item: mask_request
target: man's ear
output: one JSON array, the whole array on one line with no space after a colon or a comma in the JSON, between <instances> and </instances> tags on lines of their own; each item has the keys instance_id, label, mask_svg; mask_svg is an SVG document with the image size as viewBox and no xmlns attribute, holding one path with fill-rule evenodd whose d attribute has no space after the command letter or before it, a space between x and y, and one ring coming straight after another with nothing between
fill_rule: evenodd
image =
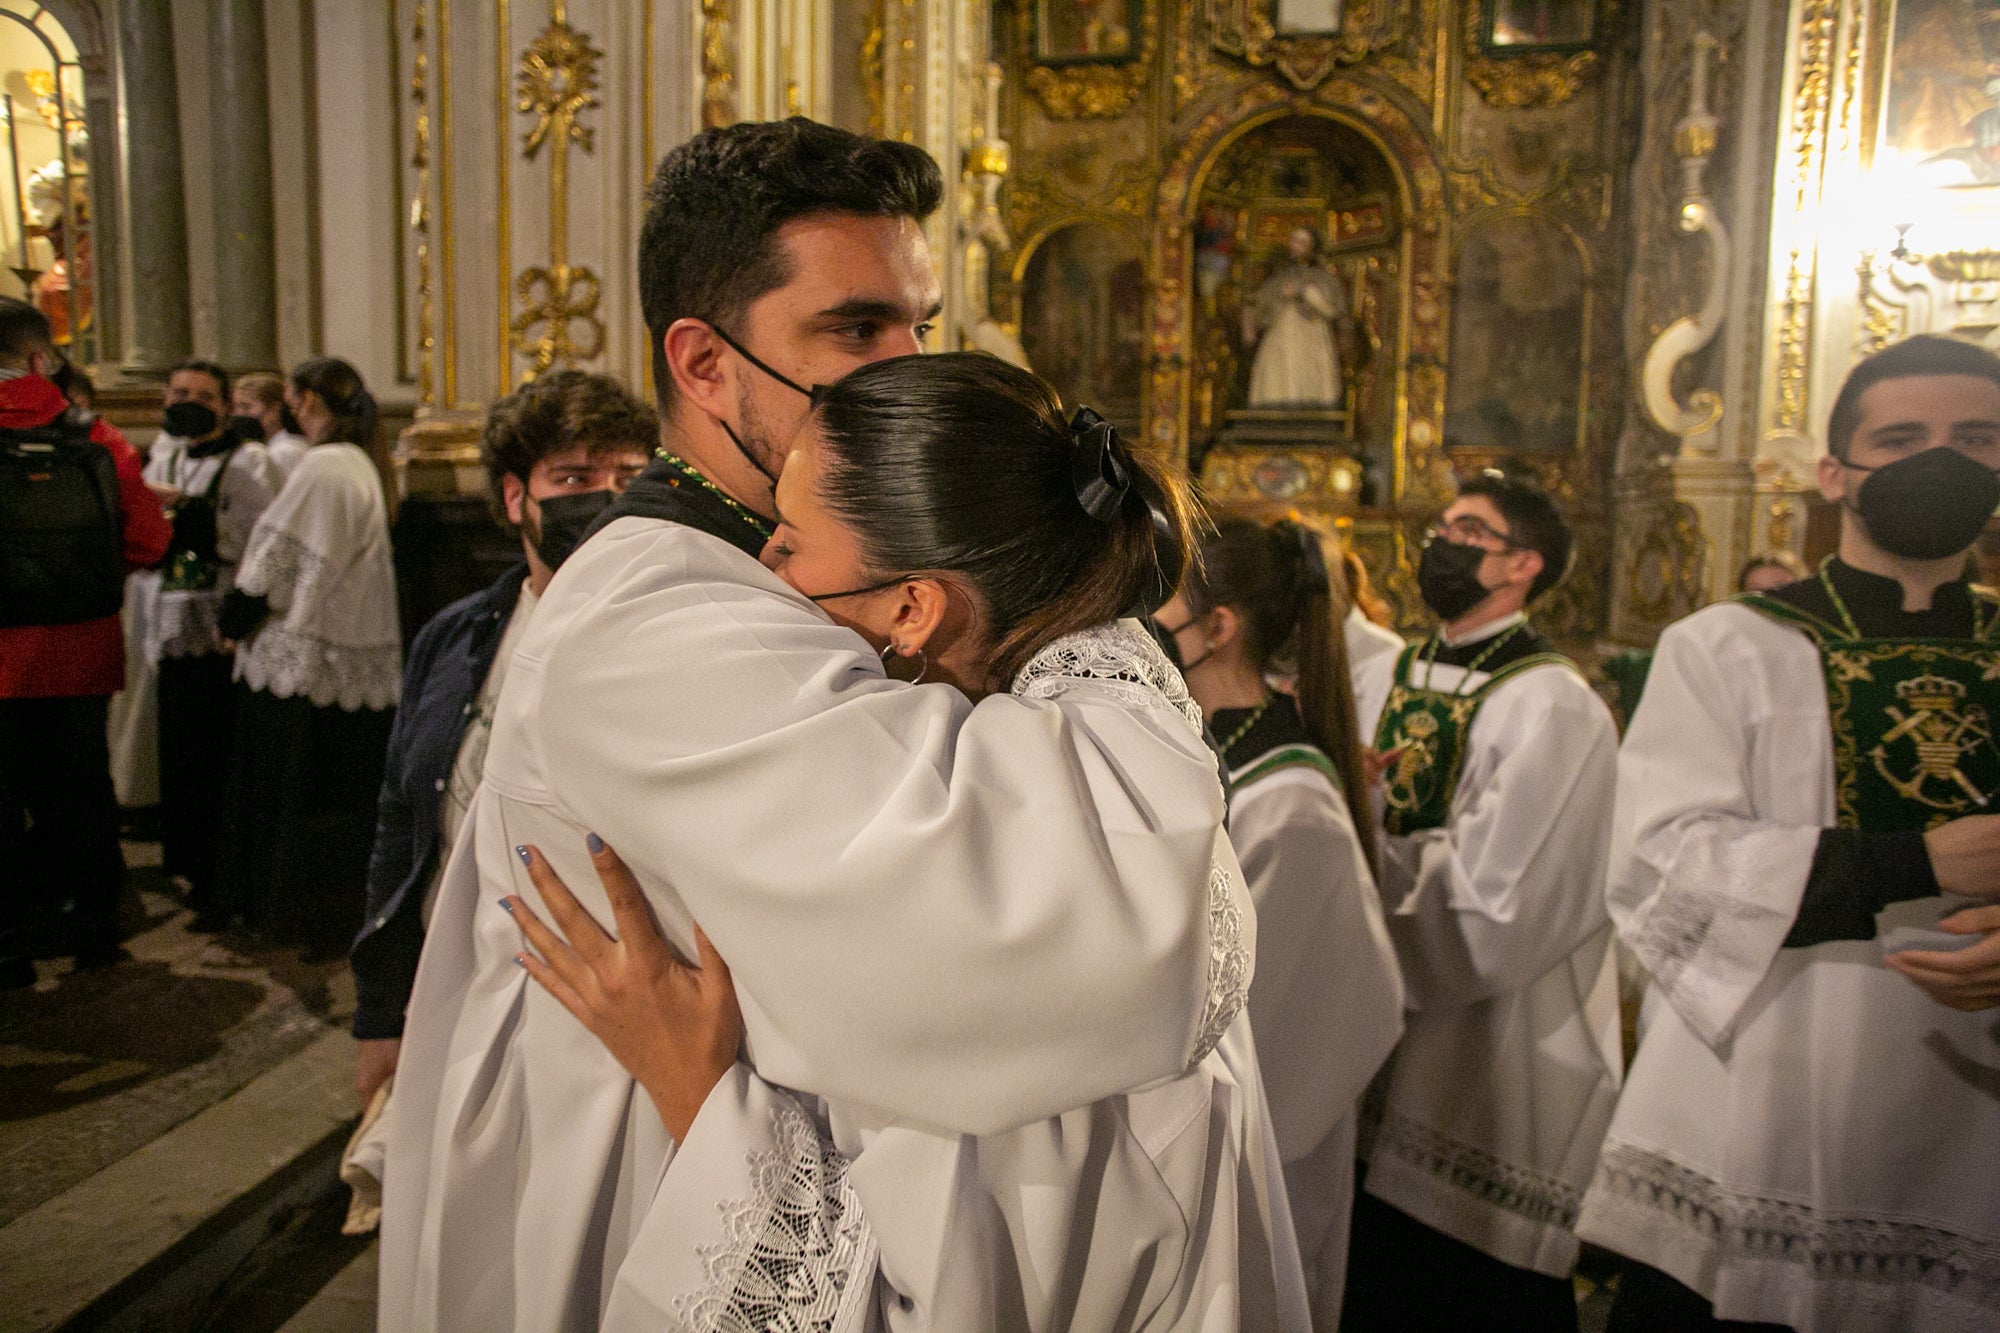
<instances>
[{"instance_id":1,"label":"man's ear","mask_svg":"<svg viewBox=\"0 0 2000 1333\"><path fill-rule=\"evenodd\" d=\"M906 580L898 590L898 604L893 619L890 638L900 656L912 656L923 650L945 624L951 613L952 591L942 580L930 576Z\"/></svg>"},{"instance_id":2,"label":"man's ear","mask_svg":"<svg viewBox=\"0 0 2000 1333\"><path fill-rule=\"evenodd\" d=\"M1831 503L1843 503L1846 498L1846 469L1841 460L1830 452L1818 459L1816 480L1823 499Z\"/></svg>"},{"instance_id":3,"label":"man's ear","mask_svg":"<svg viewBox=\"0 0 2000 1333\"><path fill-rule=\"evenodd\" d=\"M1529 548L1523 548L1514 552L1516 559L1515 581L1530 588L1546 567L1546 560L1540 552Z\"/></svg>"},{"instance_id":4,"label":"man's ear","mask_svg":"<svg viewBox=\"0 0 2000 1333\"><path fill-rule=\"evenodd\" d=\"M707 322L689 317L676 320L662 337L663 354L678 395L705 413L719 418L734 406L735 390L732 373L721 354L725 345Z\"/></svg>"},{"instance_id":5,"label":"man's ear","mask_svg":"<svg viewBox=\"0 0 2000 1333\"><path fill-rule=\"evenodd\" d=\"M525 513L526 485L517 474L507 473L500 478L503 506L508 520L517 527L525 527Z\"/></svg>"}]
</instances>

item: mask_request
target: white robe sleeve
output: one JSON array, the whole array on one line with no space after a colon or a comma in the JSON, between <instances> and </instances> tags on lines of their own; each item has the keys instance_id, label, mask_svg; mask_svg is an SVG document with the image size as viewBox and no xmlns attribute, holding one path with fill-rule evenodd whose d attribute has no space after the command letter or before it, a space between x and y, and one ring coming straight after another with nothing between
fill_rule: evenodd
<instances>
[{"instance_id":1,"label":"white robe sleeve","mask_svg":"<svg viewBox=\"0 0 2000 1333\"><path fill-rule=\"evenodd\" d=\"M954 688L887 683L872 652L742 555L699 533L653 534L635 520L594 537L556 579L552 601L596 578L604 589L564 628L531 627L503 693L502 716L528 696L515 683L545 673L531 730L562 818L614 845L646 888L662 927L686 953L697 920L733 969L752 1063L771 1082L942 1130L990 1134L1183 1071L1230 1017L1212 998L1247 980L1253 929L1221 825L1222 798L1212 756L1183 715L1157 691L1076 668L1058 699L991 697L972 708Z\"/></svg>"},{"instance_id":2,"label":"white robe sleeve","mask_svg":"<svg viewBox=\"0 0 2000 1333\"><path fill-rule=\"evenodd\" d=\"M739 1061L710 1094L672 1158L640 1231L618 1272L601 1326L603 1333L655 1333L659 1330L822 1329L829 1333L855 1333L868 1328L876 1305L877 1245L848 1176L849 1164L822 1135L813 1116L788 1093L767 1084Z\"/></svg>"},{"instance_id":3,"label":"white robe sleeve","mask_svg":"<svg viewBox=\"0 0 2000 1333\"><path fill-rule=\"evenodd\" d=\"M231 457L220 487L217 520L217 555L222 562L234 564L242 558L258 519L276 495L282 483L263 446L253 443L239 445Z\"/></svg>"},{"instance_id":4,"label":"white robe sleeve","mask_svg":"<svg viewBox=\"0 0 2000 1333\"><path fill-rule=\"evenodd\" d=\"M1759 651L1773 636L1756 632L1769 623L1746 607L1722 606L1701 613L1663 632L1645 691L1620 755L1609 894L1610 911L1620 935L1691 1030L1713 1048L1727 1043L1745 1001L1764 977L1796 918L1821 828L1780 823L1761 817L1750 796L1753 769L1768 766L1773 757L1758 752L1772 727L1750 725L1762 707L1751 699L1771 667L1758 665ZM1803 654L1810 669L1814 651L1801 635L1780 629L1774 646ZM1785 746L1825 732L1802 716L1799 727L1778 726ZM1808 710L1822 699L1810 696L1796 701ZM1816 685L1816 671L1799 678Z\"/></svg>"},{"instance_id":5,"label":"white robe sleeve","mask_svg":"<svg viewBox=\"0 0 2000 1333\"><path fill-rule=\"evenodd\" d=\"M1329 781L1315 769L1291 768L1269 774L1238 793L1230 815L1230 830L1258 916L1258 956L1248 1006L1281 1159L1288 1164L1308 1155L1355 1106L1359 1097L1391 1051L1402 1031L1403 987L1377 892L1345 803Z\"/></svg>"},{"instance_id":6,"label":"white robe sleeve","mask_svg":"<svg viewBox=\"0 0 2000 1333\"><path fill-rule=\"evenodd\" d=\"M1608 710L1585 683L1568 669L1543 666L1503 684L1485 701L1473 722L1452 816L1447 826L1383 840L1384 886L1406 890L1390 910L1389 931L1397 950L1411 1010L1434 1010L1473 1005L1527 985L1605 928L1604 873L1615 774L1616 735Z\"/></svg>"}]
</instances>

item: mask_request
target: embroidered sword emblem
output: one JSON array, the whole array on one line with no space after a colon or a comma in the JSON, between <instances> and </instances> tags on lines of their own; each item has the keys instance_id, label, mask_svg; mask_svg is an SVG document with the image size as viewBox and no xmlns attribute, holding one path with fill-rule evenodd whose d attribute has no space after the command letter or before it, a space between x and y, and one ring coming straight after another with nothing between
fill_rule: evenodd
<instances>
[{"instance_id":1,"label":"embroidered sword emblem","mask_svg":"<svg viewBox=\"0 0 2000 1333\"><path fill-rule=\"evenodd\" d=\"M1923 675L1898 683L1896 693L1909 711L1892 704L1884 710L1895 724L1868 754L1877 772L1900 796L1939 810L1958 810L1983 803L1984 792L1962 772L1962 760L1980 748L1992 746L1991 724L1983 707L1966 702L1966 687L1960 682L1936 675Z\"/></svg>"}]
</instances>

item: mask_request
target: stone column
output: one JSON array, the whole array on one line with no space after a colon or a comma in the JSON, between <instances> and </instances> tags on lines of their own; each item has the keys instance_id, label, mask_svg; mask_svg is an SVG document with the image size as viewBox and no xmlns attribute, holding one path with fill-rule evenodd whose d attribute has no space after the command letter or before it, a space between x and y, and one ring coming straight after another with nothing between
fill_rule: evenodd
<instances>
[{"instance_id":1,"label":"stone column","mask_svg":"<svg viewBox=\"0 0 2000 1333\"><path fill-rule=\"evenodd\" d=\"M170 7L155 0L118 0L118 40L125 120L123 154L129 224L127 258L133 296L125 363L128 370L159 373L190 354L191 342L188 285L188 252L177 87Z\"/></svg>"},{"instance_id":2,"label":"stone column","mask_svg":"<svg viewBox=\"0 0 2000 1333\"><path fill-rule=\"evenodd\" d=\"M84 59L85 123L91 145L87 157L93 213L91 219L92 266L94 271L96 346L94 360L98 363L116 363L123 354L122 241L117 221L120 216L120 178L116 168L117 116L110 58L102 53Z\"/></svg>"},{"instance_id":3,"label":"stone column","mask_svg":"<svg viewBox=\"0 0 2000 1333\"><path fill-rule=\"evenodd\" d=\"M233 371L277 366L274 235L269 107L262 0L212 0L207 7L212 76L210 113L212 197L214 217L218 360Z\"/></svg>"}]
</instances>

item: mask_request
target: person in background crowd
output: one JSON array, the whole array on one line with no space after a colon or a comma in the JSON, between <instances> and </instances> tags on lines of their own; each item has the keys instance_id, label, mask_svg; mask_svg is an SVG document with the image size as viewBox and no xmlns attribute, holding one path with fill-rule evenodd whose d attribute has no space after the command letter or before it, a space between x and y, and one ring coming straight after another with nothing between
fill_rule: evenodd
<instances>
[{"instance_id":1,"label":"person in background crowd","mask_svg":"<svg viewBox=\"0 0 2000 1333\"><path fill-rule=\"evenodd\" d=\"M644 468L658 441L658 414L607 376L565 369L545 374L492 406L481 448L495 517L519 534L525 559L486 590L451 604L424 626L412 644L385 766L363 924L351 950L356 983L357 1090L364 1107L394 1068L432 895L481 774L497 700L508 660L554 572L613 498Z\"/></svg>"},{"instance_id":2,"label":"person in background crowd","mask_svg":"<svg viewBox=\"0 0 2000 1333\"><path fill-rule=\"evenodd\" d=\"M1802 560L1790 551L1774 550L1751 557L1740 570L1736 585L1738 592L1763 593L1809 576L1809 572Z\"/></svg>"},{"instance_id":3,"label":"person in background crowd","mask_svg":"<svg viewBox=\"0 0 2000 1333\"><path fill-rule=\"evenodd\" d=\"M279 375L259 370L237 378L230 400L236 432L241 438L262 440L281 481L289 477L309 447L286 403L284 382Z\"/></svg>"},{"instance_id":4,"label":"person in background crowd","mask_svg":"<svg viewBox=\"0 0 2000 1333\"><path fill-rule=\"evenodd\" d=\"M1293 521L1264 526L1240 517L1219 519L1177 595L1153 617L1222 751L1230 786L1228 827L1258 913L1257 954L1248 1005L1316 1329L1328 1333L1339 1327L1353 1196L1358 1100L1403 1031L1403 990L1362 831L1372 827L1346 653L1344 586L1330 574L1317 533ZM1265 682L1279 664L1294 678L1293 694L1275 692Z\"/></svg>"},{"instance_id":5,"label":"person in background crowd","mask_svg":"<svg viewBox=\"0 0 2000 1333\"><path fill-rule=\"evenodd\" d=\"M71 406L48 376L59 364L46 317L23 301L0 297L0 466L53 482L78 500L91 518L72 525L67 512L53 516L67 527L62 545L14 549L0 579L0 883L12 889L0 914L0 990L34 984L33 954L41 910L53 909L63 938L55 947L84 968L113 962L120 956L117 911L124 870L107 740L107 702L123 683L124 647L118 611L125 573L160 560L169 543L169 522L143 480L138 455L103 422L58 424ZM50 531L26 486L6 486L0 529ZM112 466L76 447L87 444L102 448Z\"/></svg>"},{"instance_id":6,"label":"person in background crowd","mask_svg":"<svg viewBox=\"0 0 2000 1333\"><path fill-rule=\"evenodd\" d=\"M163 431L153 446L143 474L167 507L175 531L164 568L134 578L147 584L143 650L150 670L156 671L163 867L185 882L198 931L220 930L226 923L216 898L216 872L234 726L231 652L218 625L221 609L252 530L282 483L262 444L238 438L224 413L231 396L228 372L213 362L190 359L171 370L164 396Z\"/></svg>"},{"instance_id":7,"label":"person in background crowd","mask_svg":"<svg viewBox=\"0 0 2000 1333\"><path fill-rule=\"evenodd\" d=\"M1970 343L1918 335L1857 364L1832 404L1820 494L1841 507L1839 548L1810 579L1703 609L1663 632L1650 682L1621 752L1610 876L1610 912L1650 979L1640 1045L1582 1208L1581 1234L1627 1258L1609 1327L1621 1333L1799 1329L1800 1333L1903 1333L2000 1328L2000 1025L2000 816L1988 811L2000 774L1991 721L2000 710L2000 601L1965 582L1966 556L2000 501L2000 358Z\"/></svg>"},{"instance_id":8,"label":"person in background crowd","mask_svg":"<svg viewBox=\"0 0 2000 1333\"><path fill-rule=\"evenodd\" d=\"M1527 605L1557 585L1569 568L1573 537L1559 510L1532 480L1487 471L1465 481L1435 527L1418 566L1419 591L1441 625L1426 641L1362 669L1358 710L1384 764L1381 884L1409 1002L1406 1030L1381 1084L1377 1124L1363 1131L1366 1172L1355 1214L1345 1328L1401 1333L1492 1328L1501 1311L1510 1330L1574 1330L1575 1209L1616 1099L1621 1059L1611 929L1603 897L1617 742L1611 715L1580 673L1527 624Z\"/></svg>"},{"instance_id":9,"label":"person in background crowd","mask_svg":"<svg viewBox=\"0 0 2000 1333\"><path fill-rule=\"evenodd\" d=\"M239 643L236 656L238 726L229 785L221 910L243 913L253 926L302 939L315 957L343 954L359 923L377 794L400 681L400 645L385 503L379 476L365 449L375 434L375 406L358 373L344 360L316 356L292 372L286 400L313 445L250 535L223 613L222 632Z\"/></svg>"}]
</instances>

